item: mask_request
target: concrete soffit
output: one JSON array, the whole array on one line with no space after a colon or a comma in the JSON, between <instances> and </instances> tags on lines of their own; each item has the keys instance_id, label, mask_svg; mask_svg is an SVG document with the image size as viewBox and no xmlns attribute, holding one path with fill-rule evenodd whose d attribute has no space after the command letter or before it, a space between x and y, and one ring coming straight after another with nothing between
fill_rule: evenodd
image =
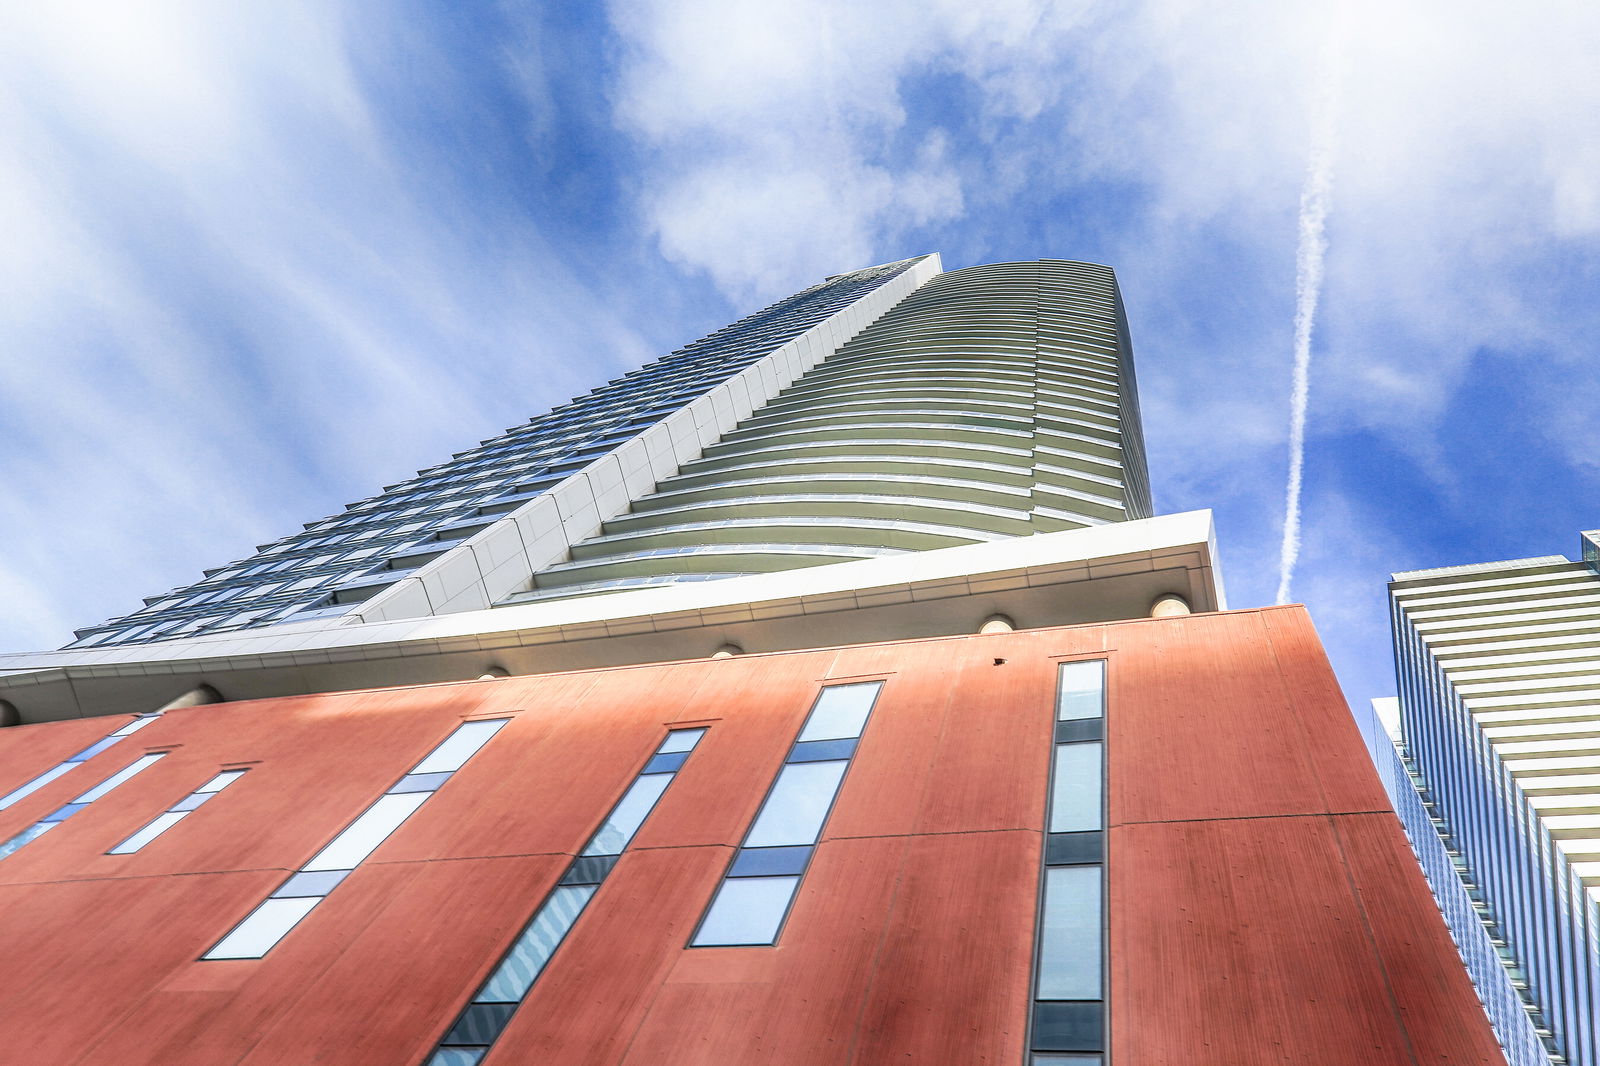
<instances>
[{"instance_id":1,"label":"concrete soffit","mask_svg":"<svg viewBox=\"0 0 1600 1066\"><path fill-rule=\"evenodd\" d=\"M1178 595L1196 612L1224 610L1210 511L1196 511L1060 532L742 577L564 600L334 627L276 627L152 644L0 656L0 697L17 706L23 722L148 711L202 682L231 700L467 680L494 668L524 674L702 658L729 644L754 653L977 632L985 619L1000 614L1027 628L1146 618L1159 598Z\"/></svg>"}]
</instances>

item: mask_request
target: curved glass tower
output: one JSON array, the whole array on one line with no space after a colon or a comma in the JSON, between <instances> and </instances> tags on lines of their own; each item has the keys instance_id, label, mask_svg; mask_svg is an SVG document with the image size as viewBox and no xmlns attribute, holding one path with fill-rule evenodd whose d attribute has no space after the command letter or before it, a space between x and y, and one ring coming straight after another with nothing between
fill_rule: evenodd
<instances>
[{"instance_id":1,"label":"curved glass tower","mask_svg":"<svg viewBox=\"0 0 1600 1066\"><path fill-rule=\"evenodd\" d=\"M145 644L285 625L323 628L778 571L1085 527L1152 515L1129 341L1115 278L1109 267L1059 260L996 264L942 273L937 256L923 256L834 276L333 515L121 617L80 631L74 647Z\"/></svg>"},{"instance_id":2,"label":"curved glass tower","mask_svg":"<svg viewBox=\"0 0 1600 1066\"><path fill-rule=\"evenodd\" d=\"M307 523L303 531L261 546L255 556L207 571L200 581L147 600L142 609L78 631L73 647L133 644L350 616L357 605L378 597L548 492L617 451L620 446L813 328L828 322L903 275L919 260L904 260L836 276L782 300L605 385L346 507L343 513Z\"/></svg>"},{"instance_id":3,"label":"curved glass tower","mask_svg":"<svg viewBox=\"0 0 1600 1066\"><path fill-rule=\"evenodd\" d=\"M1065 260L979 266L935 276L725 434L593 535L572 546L570 558L538 572L527 587L504 602L524 602L790 569L1098 525L1152 514L1130 353L1115 277L1108 268Z\"/></svg>"}]
</instances>

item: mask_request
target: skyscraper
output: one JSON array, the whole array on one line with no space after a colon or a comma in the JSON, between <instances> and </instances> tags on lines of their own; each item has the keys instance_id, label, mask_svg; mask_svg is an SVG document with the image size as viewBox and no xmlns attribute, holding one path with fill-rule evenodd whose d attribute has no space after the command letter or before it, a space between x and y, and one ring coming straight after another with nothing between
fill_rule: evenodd
<instances>
[{"instance_id":1,"label":"skyscraper","mask_svg":"<svg viewBox=\"0 0 1600 1066\"><path fill-rule=\"evenodd\" d=\"M765 405L594 535L573 546L571 561L539 570L528 590L508 598L515 602L777 570L1096 525L1152 515L1129 346L1111 271L1084 263L1048 262L977 267L935 276Z\"/></svg>"},{"instance_id":2,"label":"skyscraper","mask_svg":"<svg viewBox=\"0 0 1600 1066\"><path fill-rule=\"evenodd\" d=\"M1109 269L1061 260L943 271L928 256L835 277L126 616L55 652L0 657L0 694L13 727L0 731L1 1063L45 1063L776 1063L1401 1063L1503 1061L1302 609L1224 610L1209 513L1152 514L1126 323Z\"/></svg>"},{"instance_id":3,"label":"skyscraper","mask_svg":"<svg viewBox=\"0 0 1600 1066\"><path fill-rule=\"evenodd\" d=\"M262 546L256 556L206 572L203 580L146 601L142 609L78 632L74 648L166 640L183 636L350 617L355 606L377 598L408 600L399 590L427 564L453 553L463 558L469 542L524 509L529 502L585 470L594 475L621 446L729 380L822 324L832 336L845 309L861 312L863 301L916 265L910 260L843 275L790 297L590 393L353 504L340 514L306 524L305 531ZM450 608L423 604L421 614Z\"/></svg>"},{"instance_id":4,"label":"skyscraper","mask_svg":"<svg viewBox=\"0 0 1600 1066\"><path fill-rule=\"evenodd\" d=\"M1390 582L1405 774L1394 774L1398 806L1420 853L1443 853L1451 861L1427 864L1430 881L1463 947L1489 941L1495 952L1466 952L1485 1000L1505 1018L1499 1027L1509 1044L1531 1049L1517 1062L1545 1061L1539 1043L1573 1066L1600 1064L1600 758L1600 654L1594 646L1600 626L1596 533L1584 533L1582 562L1554 556L1399 573Z\"/></svg>"}]
</instances>

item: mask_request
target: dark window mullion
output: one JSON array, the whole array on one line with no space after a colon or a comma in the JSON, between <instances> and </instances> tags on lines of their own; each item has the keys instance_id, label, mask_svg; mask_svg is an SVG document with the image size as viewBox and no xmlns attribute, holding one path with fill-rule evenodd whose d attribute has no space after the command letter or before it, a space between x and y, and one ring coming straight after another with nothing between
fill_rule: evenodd
<instances>
[{"instance_id":1,"label":"dark window mullion","mask_svg":"<svg viewBox=\"0 0 1600 1066\"><path fill-rule=\"evenodd\" d=\"M1038 933L1036 943L1033 1004L1030 1019L1030 1063L1036 1066L1071 1063L1086 1066L1103 1063L1106 1038L1105 881L1105 659L1062 662L1058 671L1046 817L1046 836L1040 886Z\"/></svg>"}]
</instances>

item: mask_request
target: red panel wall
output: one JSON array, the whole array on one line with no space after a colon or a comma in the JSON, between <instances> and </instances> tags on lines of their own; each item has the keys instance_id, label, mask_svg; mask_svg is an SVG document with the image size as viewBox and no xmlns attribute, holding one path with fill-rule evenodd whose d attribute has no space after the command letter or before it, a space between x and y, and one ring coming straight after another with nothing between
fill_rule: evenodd
<instances>
[{"instance_id":1,"label":"red panel wall","mask_svg":"<svg viewBox=\"0 0 1600 1066\"><path fill-rule=\"evenodd\" d=\"M1306 613L1297 607L1115 626L1109 730L1112 1042L1119 1063L1162 1066L1322 1063L1362 1066L1438 1063L1500 1063L1504 1060L1379 783Z\"/></svg>"},{"instance_id":2,"label":"red panel wall","mask_svg":"<svg viewBox=\"0 0 1600 1066\"><path fill-rule=\"evenodd\" d=\"M1268 610L182 709L0 815L2 840L150 749L171 752L162 762L0 865L0 1064L419 1064L672 724L705 723L709 730L485 1064L1023 1064L1056 661L1103 653L1110 661L1111 1060L1118 1064L1499 1063L1492 1038L1366 758L1310 624L1299 609ZM685 949L690 934L824 680L883 678L886 686L778 947ZM508 726L262 961L199 962L197 958L466 716L510 715ZM0 795L123 723L107 719L0 731ZM226 765L250 767L246 776L138 855L106 856L108 849Z\"/></svg>"}]
</instances>

